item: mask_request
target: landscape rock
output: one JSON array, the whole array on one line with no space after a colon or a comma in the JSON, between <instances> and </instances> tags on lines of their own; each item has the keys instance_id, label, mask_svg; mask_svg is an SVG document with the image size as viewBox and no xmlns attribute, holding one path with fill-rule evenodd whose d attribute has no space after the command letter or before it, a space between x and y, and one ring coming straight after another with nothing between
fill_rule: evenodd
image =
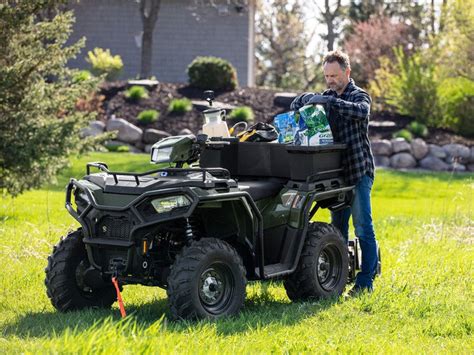
<instances>
[{"instance_id":1,"label":"landscape rock","mask_svg":"<svg viewBox=\"0 0 474 355\"><path fill-rule=\"evenodd\" d=\"M297 95L296 93L286 92L283 92L279 93L275 93L273 101L274 105L286 108L289 108L291 103Z\"/></svg>"},{"instance_id":2,"label":"landscape rock","mask_svg":"<svg viewBox=\"0 0 474 355\"><path fill-rule=\"evenodd\" d=\"M189 135L193 134L192 131L187 128L183 128L185 129L180 130L178 134L179 135Z\"/></svg>"},{"instance_id":3,"label":"landscape rock","mask_svg":"<svg viewBox=\"0 0 474 355\"><path fill-rule=\"evenodd\" d=\"M429 149L429 154L436 157L440 159L445 159L447 156L446 152L442 148L437 145L431 144L428 145Z\"/></svg>"},{"instance_id":4,"label":"landscape rock","mask_svg":"<svg viewBox=\"0 0 474 355\"><path fill-rule=\"evenodd\" d=\"M123 119L119 118L109 119L106 126L107 131L118 131L117 140L129 143L135 143L141 141L143 133L143 130L136 126Z\"/></svg>"},{"instance_id":5,"label":"landscape rock","mask_svg":"<svg viewBox=\"0 0 474 355\"><path fill-rule=\"evenodd\" d=\"M144 131L143 138L143 142L146 144L153 144L164 138L171 136L171 134L167 132L161 130L153 129L147 129Z\"/></svg>"},{"instance_id":6,"label":"landscape rock","mask_svg":"<svg viewBox=\"0 0 474 355\"><path fill-rule=\"evenodd\" d=\"M147 144L144 149L145 153L149 153L147 154L151 153L151 149L153 145L154 144Z\"/></svg>"},{"instance_id":7,"label":"landscape rock","mask_svg":"<svg viewBox=\"0 0 474 355\"><path fill-rule=\"evenodd\" d=\"M474 163L474 147L473 145L470 149L470 163Z\"/></svg>"},{"instance_id":8,"label":"landscape rock","mask_svg":"<svg viewBox=\"0 0 474 355\"><path fill-rule=\"evenodd\" d=\"M474 164L469 164L466 166L468 171L474 172Z\"/></svg>"},{"instance_id":9,"label":"landscape rock","mask_svg":"<svg viewBox=\"0 0 474 355\"><path fill-rule=\"evenodd\" d=\"M415 167L417 163L415 159L410 153L402 152L403 153L398 153L390 157L390 166L397 169L402 169L413 168Z\"/></svg>"},{"instance_id":10,"label":"landscape rock","mask_svg":"<svg viewBox=\"0 0 474 355\"><path fill-rule=\"evenodd\" d=\"M127 143L127 142L116 140L112 140L110 141L105 142L105 146L110 149L108 150L114 151L114 147L119 147L124 146L128 147L128 151L132 153L142 153L142 150L141 150L133 145Z\"/></svg>"},{"instance_id":11,"label":"landscape rock","mask_svg":"<svg viewBox=\"0 0 474 355\"><path fill-rule=\"evenodd\" d=\"M374 163L376 167L389 167L390 165L390 158L386 156L382 155L374 155Z\"/></svg>"},{"instance_id":12,"label":"landscape rock","mask_svg":"<svg viewBox=\"0 0 474 355\"><path fill-rule=\"evenodd\" d=\"M103 122L99 121L91 121L88 127L82 129L80 133L81 138L82 137L97 136L103 134L103 133L105 129L105 125Z\"/></svg>"},{"instance_id":13,"label":"landscape rock","mask_svg":"<svg viewBox=\"0 0 474 355\"><path fill-rule=\"evenodd\" d=\"M419 138L415 138L411 143L411 148L413 156L418 160L422 159L427 155L429 151L429 147L428 146L424 140Z\"/></svg>"},{"instance_id":14,"label":"landscape rock","mask_svg":"<svg viewBox=\"0 0 474 355\"><path fill-rule=\"evenodd\" d=\"M451 171L458 172L465 172L467 170L466 166L460 163L456 162L450 164L448 169Z\"/></svg>"},{"instance_id":15,"label":"landscape rock","mask_svg":"<svg viewBox=\"0 0 474 355\"><path fill-rule=\"evenodd\" d=\"M442 147L442 149L446 152L447 156L447 160L448 158L450 162L456 160L461 163L468 163L470 159L471 155L471 152L469 148L463 145L459 144L447 144Z\"/></svg>"},{"instance_id":16,"label":"landscape rock","mask_svg":"<svg viewBox=\"0 0 474 355\"><path fill-rule=\"evenodd\" d=\"M407 152L411 152L411 145L403 138L395 138L391 140L392 148L393 153Z\"/></svg>"},{"instance_id":17,"label":"landscape rock","mask_svg":"<svg viewBox=\"0 0 474 355\"><path fill-rule=\"evenodd\" d=\"M420 167L421 167L428 170L439 171L445 171L449 169L449 165L447 164L441 159L434 155L430 154L419 162Z\"/></svg>"},{"instance_id":18,"label":"landscape rock","mask_svg":"<svg viewBox=\"0 0 474 355\"><path fill-rule=\"evenodd\" d=\"M374 155L385 156L390 156L392 153L392 145L390 141L388 140L375 140L371 142L371 148Z\"/></svg>"}]
</instances>

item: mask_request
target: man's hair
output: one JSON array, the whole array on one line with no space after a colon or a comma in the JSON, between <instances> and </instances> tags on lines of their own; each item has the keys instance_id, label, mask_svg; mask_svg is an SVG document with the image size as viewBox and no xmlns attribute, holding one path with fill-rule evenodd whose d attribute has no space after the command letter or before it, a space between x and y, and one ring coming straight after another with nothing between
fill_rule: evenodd
<instances>
[{"instance_id":1,"label":"man's hair","mask_svg":"<svg viewBox=\"0 0 474 355\"><path fill-rule=\"evenodd\" d=\"M349 56L345 53L339 50L329 51L324 57L323 60L323 64L337 62L344 71L347 68L351 69Z\"/></svg>"}]
</instances>

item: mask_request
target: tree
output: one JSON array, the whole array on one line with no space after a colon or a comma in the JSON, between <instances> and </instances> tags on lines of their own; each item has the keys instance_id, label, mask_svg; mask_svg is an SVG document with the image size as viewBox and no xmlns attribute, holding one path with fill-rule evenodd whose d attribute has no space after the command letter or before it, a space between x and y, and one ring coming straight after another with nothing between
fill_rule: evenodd
<instances>
[{"instance_id":1,"label":"tree","mask_svg":"<svg viewBox=\"0 0 474 355\"><path fill-rule=\"evenodd\" d=\"M156 23L161 3L161 0L140 0L140 13L143 25L143 29L141 51L141 59L140 78L150 78L152 71L152 60L153 38L153 33Z\"/></svg>"},{"instance_id":2,"label":"tree","mask_svg":"<svg viewBox=\"0 0 474 355\"><path fill-rule=\"evenodd\" d=\"M321 15L322 22L324 22L327 28L327 34L322 36L327 42L327 50L331 52L334 48L334 43L338 36L338 29L341 21L342 9L341 4L341 0L335 0L332 5L329 0L324 0L324 10L319 7L317 0L313 0Z\"/></svg>"},{"instance_id":3,"label":"tree","mask_svg":"<svg viewBox=\"0 0 474 355\"><path fill-rule=\"evenodd\" d=\"M305 32L304 21L304 16L300 4L295 1L291 3L281 0L275 0L262 4L257 13L256 38L257 76L257 85L271 86L275 87L284 88L300 89L307 86L308 82L307 78L308 72L314 72L309 66L314 65L314 61L307 58L305 53L309 39Z\"/></svg>"},{"instance_id":4,"label":"tree","mask_svg":"<svg viewBox=\"0 0 474 355\"><path fill-rule=\"evenodd\" d=\"M66 165L70 155L88 148L95 142L91 139L80 139L80 130L92 118L89 114L77 111L74 106L79 98L87 97L95 86L97 81L93 79L80 79L77 70L71 70L66 67L66 62L77 53L84 44L84 39L70 46L65 46L72 29L73 16L71 12L57 12L54 17L40 16L47 10L60 5L63 1L51 0L36 1L22 0L10 1L0 3L0 83L0 141L2 142L0 156L1 172L0 185L3 191L12 195L16 195L28 189L34 188L53 179L58 170Z\"/></svg>"},{"instance_id":5,"label":"tree","mask_svg":"<svg viewBox=\"0 0 474 355\"><path fill-rule=\"evenodd\" d=\"M383 17L373 17L366 21L357 23L354 27L353 32L345 41L343 45L345 50L349 55L351 59L352 75L359 85L366 86L370 80L374 79L376 69L380 68L380 57L385 56L392 60L396 59L392 48L401 46L404 51L408 52L410 41L408 34L409 30L408 26L402 23L393 22L389 17L381 16Z\"/></svg>"}]
</instances>

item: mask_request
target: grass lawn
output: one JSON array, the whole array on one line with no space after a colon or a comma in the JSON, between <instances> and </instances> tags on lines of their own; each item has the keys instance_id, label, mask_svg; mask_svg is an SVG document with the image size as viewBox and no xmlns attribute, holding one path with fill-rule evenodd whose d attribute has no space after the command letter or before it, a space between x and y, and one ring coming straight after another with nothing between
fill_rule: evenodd
<instances>
[{"instance_id":1,"label":"grass lawn","mask_svg":"<svg viewBox=\"0 0 474 355\"><path fill-rule=\"evenodd\" d=\"M474 175L460 175L377 171L373 194L373 213L376 232L382 249L383 275L375 281L375 292L355 299L300 303L290 303L280 282L254 283L247 286L247 300L242 313L238 317L212 322L169 322L165 290L140 286L126 286L123 296L129 316L122 321L116 304L112 310L91 310L62 314L55 311L45 293L44 272L48 256L59 237L77 225L64 209L64 186L70 176L81 177L85 170L85 161L105 160L113 170L147 170L151 168L146 155L99 153L73 161L73 165L48 187L26 193L15 199L3 198L0 215L0 353L181 353L275 353L290 352L325 353L332 352L371 353L474 353ZM316 215L317 220L328 221L329 214L324 211Z\"/></svg>"}]
</instances>

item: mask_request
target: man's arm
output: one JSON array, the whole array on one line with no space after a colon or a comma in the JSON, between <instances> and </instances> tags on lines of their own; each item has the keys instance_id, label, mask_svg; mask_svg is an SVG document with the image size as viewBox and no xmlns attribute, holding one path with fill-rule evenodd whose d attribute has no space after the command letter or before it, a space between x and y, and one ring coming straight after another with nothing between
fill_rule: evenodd
<instances>
[{"instance_id":1,"label":"man's arm","mask_svg":"<svg viewBox=\"0 0 474 355\"><path fill-rule=\"evenodd\" d=\"M370 96L366 93L362 91L355 94L354 101L348 101L333 97L330 100L331 110L334 110L339 113L340 116L345 119L349 119L359 121L363 121L367 120L370 112L370 107L371 101Z\"/></svg>"}]
</instances>

